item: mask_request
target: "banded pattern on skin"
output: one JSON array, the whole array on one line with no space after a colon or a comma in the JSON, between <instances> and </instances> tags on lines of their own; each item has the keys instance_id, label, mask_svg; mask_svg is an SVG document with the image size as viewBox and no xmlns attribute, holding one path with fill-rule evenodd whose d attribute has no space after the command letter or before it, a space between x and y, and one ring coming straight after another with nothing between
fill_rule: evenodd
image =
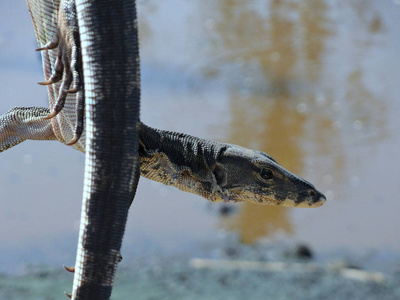
<instances>
[{"instance_id":1,"label":"banded pattern on skin","mask_svg":"<svg viewBox=\"0 0 400 300\"><path fill-rule=\"evenodd\" d=\"M217 201L221 200L221 197L217 197L222 191L213 190L219 188L211 171L202 173L202 176L193 172L189 166L181 166L173 163L165 153L156 152L151 154L147 151L147 155L140 155L141 173L142 176L155 181L168 185L176 187L183 191L193 193L212 201Z\"/></svg>"},{"instance_id":2,"label":"banded pattern on skin","mask_svg":"<svg viewBox=\"0 0 400 300\"><path fill-rule=\"evenodd\" d=\"M216 201L220 200L218 186L212 168L215 164L224 146L220 143L197 138L185 134L153 129L141 123L140 130L140 135L139 152L141 175L152 180L176 187L183 191L194 193L212 201Z\"/></svg>"}]
</instances>

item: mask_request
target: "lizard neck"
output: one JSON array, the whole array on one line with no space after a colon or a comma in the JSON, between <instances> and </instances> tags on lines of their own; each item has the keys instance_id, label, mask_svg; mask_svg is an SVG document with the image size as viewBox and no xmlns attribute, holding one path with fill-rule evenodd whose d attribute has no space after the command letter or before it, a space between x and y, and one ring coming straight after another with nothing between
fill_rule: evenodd
<instances>
[{"instance_id":1,"label":"lizard neck","mask_svg":"<svg viewBox=\"0 0 400 300\"><path fill-rule=\"evenodd\" d=\"M196 194L213 201L218 200L219 188L214 173L214 168L220 154L226 149L227 145L218 142L210 141L184 134L151 128L141 122L140 128L139 145L140 169L141 175L149 179L177 187L178 189Z\"/></svg>"}]
</instances>

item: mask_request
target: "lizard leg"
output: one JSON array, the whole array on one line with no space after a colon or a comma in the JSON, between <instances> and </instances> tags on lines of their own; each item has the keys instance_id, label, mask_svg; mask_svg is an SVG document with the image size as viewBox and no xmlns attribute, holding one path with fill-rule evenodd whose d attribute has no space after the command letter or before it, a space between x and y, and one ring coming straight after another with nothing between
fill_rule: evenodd
<instances>
[{"instance_id":1,"label":"lizard leg","mask_svg":"<svg viewBox=\"0 0 400 300\"><path fill-rule=\"evenodd\" d=\"M84 97L84 93L78 93L77 96L77 116L76 121L75 134L72 140L66 145L70 145L69 146L74 144L78 141L82 134L84 127L84 110L85 104Z\"/></svg>"},{"instance_id":2,"label":"lizard leg","mask_svg":"<svg viewBox=\"0 0 400 300\"><path fill-rule=\"evenodd\" d=\"M82 134L84 126L84 115L85 101L84 92L77 93L80 89L81 91L84 82L81 80L82 68L82 62L80 54L80 44L79 35L77 31L73 31L72 34L75 42L72 47L71 63L72 77L72 88L66 92L71 93L76 93L76 108L77 108L75 133L74 138L66 145L73 145L78 141Z\"/></svg>"},{"instance_id":3,"label":"lizard leg","mask_svg":"<svg viewBox=\"0 0 400 300\"><path fill-rule=\"evenodd\" d=\"M0 152L4 151L28 139L33 140L56 140L50 120L44 119L49 113L49 108L33 107L15 107L10 110L0 117Z\"/></svg>"},{"instance_id":4,"label":"lizard leg","mask_svg":"<svg viewBox=\"0 0 400 300\"><path fill-rule=\"evenodd\" d=\"M71 46L71 70L73 77L73 87L67 91L70 93L75 93L79 91L83 85L81 78L82 70L82 62L80 54L80 42L79 33L77 30L73 30L70 34L71 34L71 39L73 42Z\"/></svg>"}]
</instances>

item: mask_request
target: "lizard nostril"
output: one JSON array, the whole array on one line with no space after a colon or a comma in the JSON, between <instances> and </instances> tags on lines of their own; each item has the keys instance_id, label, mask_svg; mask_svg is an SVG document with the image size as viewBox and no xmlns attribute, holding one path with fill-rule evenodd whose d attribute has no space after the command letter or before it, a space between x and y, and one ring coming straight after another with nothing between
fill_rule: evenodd
<instances>
[{"instance_id":1,"label":"lizard nostril","mask_svg":"<svg viewBox=\"0 0 400 300\"><path fill-rule=\"evenodd\" d=\"M315 197L317 194L314 190L310 190L309 193L311 197Z\"/></svg>"}]
</instances>

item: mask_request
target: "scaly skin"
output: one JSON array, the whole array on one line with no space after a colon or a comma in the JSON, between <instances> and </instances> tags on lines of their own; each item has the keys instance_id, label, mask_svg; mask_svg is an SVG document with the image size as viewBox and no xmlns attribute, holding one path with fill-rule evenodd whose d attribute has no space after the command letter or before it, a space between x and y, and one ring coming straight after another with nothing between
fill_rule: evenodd
<instances>
[{"instance_id":1,"label":"scaly skin","mask_svg":"<svg viewBox=\"0 0 400 300\"><path fill-rule=\"evenodd\" d=\"M300 178L286 170L267 154L235 145L206 140L180 133L165 131L151 128L141 123L139 155L140 159L140 171L142 176L155 181L174 186L181 190L199 195L211 201L240 202L244 201L261 204L279 205L297 207L319 207L326 201L325 197L310 183Z\"/></svg>"}]
</instances>

